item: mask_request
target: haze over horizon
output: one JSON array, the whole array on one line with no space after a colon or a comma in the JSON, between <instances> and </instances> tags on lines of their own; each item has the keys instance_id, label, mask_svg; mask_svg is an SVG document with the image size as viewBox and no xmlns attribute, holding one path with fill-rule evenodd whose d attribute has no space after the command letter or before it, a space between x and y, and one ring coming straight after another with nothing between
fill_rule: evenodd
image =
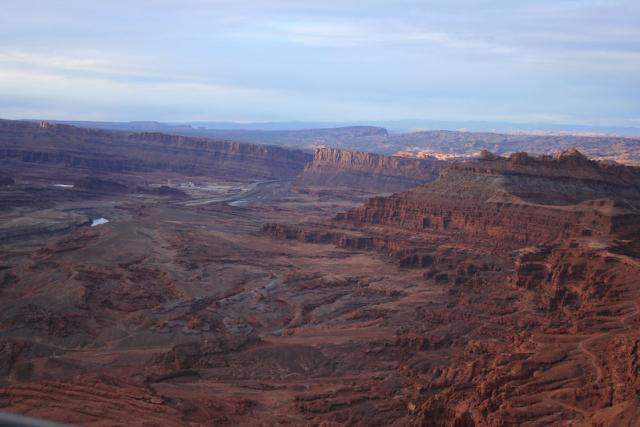
<instances>
[{"instance_id":1,"label":"haze over horizon","mask_svg":"<svg viewBox=\"0 0 640 427\"><path fill-rule=\"evenodd\" d=\"M253 121L351 121L415 119L557 123L609 126L640 126L640 29L640 4L632 1L531 1L517 2L476 0L434 1L367 2L330 0L313 4L284 0L232 2L197 0L120 1L105 2L5 0L0 20L0 118L40 118L64 120Z\"/></svg>"}]
</instances>

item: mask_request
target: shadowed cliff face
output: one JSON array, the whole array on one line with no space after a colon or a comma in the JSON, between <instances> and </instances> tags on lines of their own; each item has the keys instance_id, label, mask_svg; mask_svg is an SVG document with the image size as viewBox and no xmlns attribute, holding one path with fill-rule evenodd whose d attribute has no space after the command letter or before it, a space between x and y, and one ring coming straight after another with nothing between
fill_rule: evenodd
<instances>
[{"instance_id":1,"label":"shadowed cliff face","mask_svg":"<svg viewBox=\"0 0 640 427\"><path fill-rule=\"evenodd\" d=\"M51 171L60 168L63 175L76 171L96 173L145 173L154 172L173 173L191 176L202 176L247 179L290 179L299 174L312 156L304 151L285 149L278 147L168 135L157 133L124 133L78 128L72 126L1 120L0 125L0 157L5 169L25 173L25 165L31 165L33 169L47 168Z\"/></svg>"},{"instance_id":2,"label":"shadowed cliff face","mask_svg":"<svg viewBox=\"0 0 640 427\"><path fill-rule=\"evenodd\" d=\"M377 193L394 192L405 190L432 181L437 177L438 171L444 162L432 158L426 159L419 159L380 155L371 153L343 150L331 148L318 148L312 161L305 168L301 176L295 181L295 185L302 188L309 187L346 188Z\"/></svg>"}]
</instances>

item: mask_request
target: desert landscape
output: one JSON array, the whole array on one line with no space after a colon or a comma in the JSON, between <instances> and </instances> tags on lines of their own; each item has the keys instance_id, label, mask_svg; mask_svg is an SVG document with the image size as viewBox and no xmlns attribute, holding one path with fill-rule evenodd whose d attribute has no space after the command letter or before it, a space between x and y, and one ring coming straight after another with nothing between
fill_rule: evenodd
<instances>
[{"instance_id":1,"label":"desert landscape","mask_svg":"<svg viewBox=\"0 0 640 427\"><path fill-rule=\"evenodd\" d=\"M0 427L640 427L640 1L636 0L321 0L1 0L0 5Z\"/></svg>"},{"instance_id":2,"label":"desert landscape","mask_svg":"<svg viewBox=\"0 0 640 427\"><path fill-rule=\"evenodd\" d=\"M596 161L573 147L541 155L484 151L452 161L437 155L392 155L324 146L295 148L161 133L82 128L46 122L1 120L0 131L0 411L86 426L312 425L529 426L564 425L625 426L640 423L640 170L627 157ZM472 138L492 144L480 134L468 134Z\"/></svg>"}]
</instances>

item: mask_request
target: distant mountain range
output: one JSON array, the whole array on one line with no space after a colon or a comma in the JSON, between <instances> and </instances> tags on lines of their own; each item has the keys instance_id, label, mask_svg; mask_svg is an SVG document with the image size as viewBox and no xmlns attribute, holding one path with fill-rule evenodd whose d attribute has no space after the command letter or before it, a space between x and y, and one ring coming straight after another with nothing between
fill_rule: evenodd
<instances>
[{"instance_id":1,"label":"distant mountain range","mask_svg":"<svg viewBox=\"0 0 640 427\"><path fill-rule=\"evenodd\" d=\"M118 130L160 131L165 132L173 130L178 131L188 131L192 129L205 130L269 131L281 131L354 127L382 127L388 129L392 133L401 133L419 130L442 130L480 132L513 133L531 132L539 133L603 134L619 136L640 136L640 127L604 126L597 126L566 124L516 123L471 121L446 121L436 120L406 119L404 120L333 122L304 122L300 121L280 122L230 122L202 121L175 123L167 123L151 121L119 122L77 121L60 121L58 122L84 127Z\"/></svg>"},{"instance_id":2,"label":"distant mountain range","mask_svg":"<svg viewBox=\"0 0 640 427\"><path fill-rule=\"evenodd\" d=\"M331 127L337 123L249 123L245 124L216 122L173 123L151 122L121 122L51 121L80 127L132 133L160 133L191 137L205 137L213 139L296 148L310 151L323 146L389 155L394 154L409 157L435 157L441 159L451 159L478 156L483 149L502 155L525 151L537 154L546 154L575 147L592 158L603 160L612 160L628 164L640 165L640 129L626 128L626 132L612 132L615 128L574 127L572 131L559 126L552 130L526 129L519 125L510 131L479 131L480 125L490 127L489 123L477 123L479 127L472 130L426 130L418 125L426 122L408 121L380 122L390 127L360 125ZM428 122L442 129L445 125L464 124L451 122ZM631 130L636 130L636 138Z\"/></svg>"}]
</instances>

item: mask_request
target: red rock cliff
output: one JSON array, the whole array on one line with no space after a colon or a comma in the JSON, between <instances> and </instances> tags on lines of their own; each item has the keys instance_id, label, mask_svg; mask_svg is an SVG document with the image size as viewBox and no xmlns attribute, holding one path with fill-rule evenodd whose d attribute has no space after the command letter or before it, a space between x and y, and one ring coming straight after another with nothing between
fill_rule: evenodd
<instances>
[{"instance_id":1,"label":"red rock cliff","mask_svg":"<svg viewBox=\"0 0 640 427\"><path fill-rule=\"evenodd\" d=\"M40 123L0 120L0 163L20 169L20 164L46 164L93 172L108 172L117 173L162 171L194 176L223 176L227 178L274 179L292 178L299 174L312 155L299 150L291 150L278 147L207 139L167 135L159 133L127 133L78 128L65 125L52 125L45 122Z\"/></svg>"},{"instance_id":2,"label":"red rock cliff","mask_svg":"<svg viewBox=\"0 0 640 427\"><path fill-rule=\"evenodd\" d=\"M318 148L312 161L305 168L303 173L296 181L296 186L305 187L345 188L381 193L402 191L434 180L444 162L434 159L417 159L393 156L386 156L372 153L343 150L331 148Z\"/></svg>"},{"instance_id":3,"label":"red rock cliff","mask_svg":"<svg viewBox=\"0 0 640 427\"><path fill-rule=\"evenodd\" d=\"M640 169L617 165L603 164L589 160L573 150L553 156L532 157L524 153L518 153L506 158L486 154L479 160L457 163L449 167L437 181L406 192L386 197L372 198L363 206L338 215L337 220L359 223L386 224L414 230L458 230L470 234L481 234L520 243L538 243L551 240L564 235L582 235L640 231Z\"/></svg>"}]
</instances>

